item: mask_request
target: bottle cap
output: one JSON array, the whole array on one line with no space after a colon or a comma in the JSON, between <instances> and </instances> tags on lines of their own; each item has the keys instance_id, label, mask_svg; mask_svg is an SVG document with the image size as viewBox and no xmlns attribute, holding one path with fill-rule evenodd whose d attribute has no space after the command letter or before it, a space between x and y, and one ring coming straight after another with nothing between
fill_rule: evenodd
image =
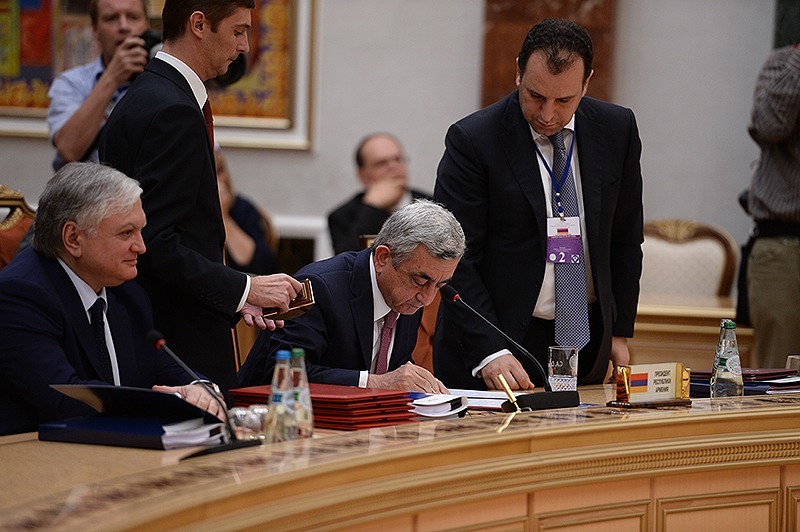
<instances>
[{"instance_id":1,"label":"bottle cap","mask_svg":"<svg viewBox=\"0 0 800 532\"><path fill-rule=\"evenodd\" d=\"M290 352L287 350L283 349L277 351L275 357L276 355L276 360L288 360L290 357Z\"/></svg>"},{"instance_id":2,"label":"bottle cap","mask_svg":"<svg viewBox=\"0 0 800 532\"><path fill-rule=\"evenodd\" d=\"M722 321L722 325L724 329L735 329L736 327L736 323L732 320L727 319Z\"/></svg>"},{"instance_id":3,"label":"bottle cap","mask_svg":"<svg viewBox=\"0 0 800 532\"><path fill-rule=\"evenodd\" d=\"M301 358L305 356L305 352L303 348L292 348L291 353L291 357L294 358Z\"/></svg>"}]
</instances>

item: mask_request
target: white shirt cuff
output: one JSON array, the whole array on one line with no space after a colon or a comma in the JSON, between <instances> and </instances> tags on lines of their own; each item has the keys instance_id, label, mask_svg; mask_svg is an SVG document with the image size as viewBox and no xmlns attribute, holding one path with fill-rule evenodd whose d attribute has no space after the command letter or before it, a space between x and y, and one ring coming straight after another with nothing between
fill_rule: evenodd
<instances>
[{"instance_id":1,"label":"white shirt cuff","mask_svg":"<svg viewBox=\"0 0 800 532\"><path fill-rule=\"evenodd\" d=\"M479 372L487 365L492 361L504 355L509 355L512 353L506 349L503 349L488 356L481 361L472 371L472 376L476 377Z\"/></svg>"},{"instance_id":2,"label":"white shirt cuff","mask_svg":"<svg viewBox=\"0 0 800 532\"><path fill-rule=\"evenodd\" d=\"M246 280L246 284L244 292L238 306L237 307L236 312L241 311L246 302L249 295L250 287L251 283L250 276L245 274Z\"/></svg>"},{"instance_id":3,"label":"white shirt cuff","mask_svg":"<svg viewBox=\"0 0 800 532\"><path fill-rule=\"evenodd\" d=\"M358 387L362 388L366 388L367 387L369 371L360 371L359 378Z\"/></svg>"}]
</instances>

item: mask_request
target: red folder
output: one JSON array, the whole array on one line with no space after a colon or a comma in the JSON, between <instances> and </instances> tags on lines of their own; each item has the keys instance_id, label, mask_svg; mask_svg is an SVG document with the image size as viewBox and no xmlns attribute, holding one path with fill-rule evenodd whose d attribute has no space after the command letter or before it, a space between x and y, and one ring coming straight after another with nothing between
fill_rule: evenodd
<instances>
[{"instance_id":1,"label":"red folder","mask_svg":"<svg viewBox=\"0 0 800 532\"><path fill-rule=\"evenodd\" d=\"M415 417L408 392L315 383L310 383L310 389L316 427L343 430L355 430L412 422ZM269 400L270 385L233 389L228 392L236 406L246 406L259 403L267 404Z\"/></svg>"}]
</instances>

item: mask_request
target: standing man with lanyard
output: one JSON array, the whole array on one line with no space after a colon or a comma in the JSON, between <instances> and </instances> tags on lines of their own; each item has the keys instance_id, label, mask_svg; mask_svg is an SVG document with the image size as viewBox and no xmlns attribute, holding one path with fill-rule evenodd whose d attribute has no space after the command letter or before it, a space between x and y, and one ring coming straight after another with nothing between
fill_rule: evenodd
<instances>
[{"instance_id":1,"label":"standing man with lanyard","mask_svg":"<svg viewBox=\"0 0 800 532\"><path fill-rule=\"evenodd\" d=\"M593 52L591 38L583 27L563 19L545 19L534 26L526 36L517 59L516 90L498 102L459 121L450 128L445 139L446 150L439 166L434 197L454 213L465 230L469 252L459 265L451 283L462 298L526 348L546 366L547 347L554 344L579 346L579 384L602 383L610 363L627 364L629 360L626 338L632 336L638 298L643 236L642 178L640 168L641 145L634 115L630 110L585 96L592 73ZM442 304L434 344L435 375L451 388L497 387L496 377L502 373L512 388L526 389L541 381L532 363L486 329L460 305Z\"/></svg>"},{"instance_id":2,"label":"standing man with lanyard","mask_svg":"<svg viewBox=\"0 0 800 532\"><path fill-rule=\"evenodd\" d=\"M248 37L254 0L166 0L162 11L164 47L147 66L112 113L101 137L100 159L138 180L143 188L142 200L148 223L143 232L148 251L141 259L138 280L147 291L153 306L155 322L173 348L194 368L227 390L236 380L231 328L240 313L248 324L274 328L276 324L262 319L262 307L273 307L285 311L301 289L300 283L285 274L251 277L223 265L224 230L217 185L214 157L213 120L204 81L225 73L237 56L248 51Z\"/></svg>"}]
</instances>

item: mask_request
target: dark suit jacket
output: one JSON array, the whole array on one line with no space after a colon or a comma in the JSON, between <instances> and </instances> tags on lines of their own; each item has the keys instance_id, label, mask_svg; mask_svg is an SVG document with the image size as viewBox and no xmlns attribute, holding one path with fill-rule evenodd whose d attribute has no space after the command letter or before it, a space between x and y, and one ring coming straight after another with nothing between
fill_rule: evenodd
<instances>
[{"instance_id":1,"label":"dark suit jacket","mask_svg":"<svg viewBox=\"0 0 800 532\"><path fill-rule=\"evenodd\" d=\"M310 264L297 272L297 279L311 279L316 303L308 313L286 323L285 327L272 332L262 330L239 373L239 386L249 386L270 383L277 349L305 348L307 370L310 382L314 382L357 386L360 371L369 370L372 358L373 332L373 301L369 267L370 253L369 249L358 252L347 252L326 260ZM395 338L390 358L389 371L394 370L411 359L421 315L418 311L412 315L400 315L396 323Z\"/></svg>"},{"instance_id":2,"label":"dark suit jacket","mask_svg":"<svg viewBox=\"0 0 800 532\"><path fill-rule=\"evenodd\" d=\"M0 435L37 430L38 423L94 413L88 406L49 388L49 384L67 384L102 383L98 356L91 327L77 291L64 270L55 259L44 259L30 247L18 255L10 265L0 271L0 393ZM117 287L107 289L107 319L112 332L122 385L149 388L156 384L179 385L191 382L192 378L169 356L146 344L146 333L154 326L147 296L137 283L127 282Z\"/></svg>"},{"instance_id":3,"label":"dark suit jacket","mask_svg":"<svg viewBox=\"0 0 800 532\"><path fill-rule=\"evenodd\" d=\"M140 257L138 281L146 290L152 303L156 325L172 347L189 365L226 389L235 381L235 372L231 328L236 309L244 291L246 280L243 274L222 265L225 234L220 209L213 151L202 114L187 82L179 72L162 60L153 59L112 112L100 140L100 159L140 182L143 190L142 202L148 220L143 232L148 251Z\"/></svg>"},{"instance_id":4,"label":"dark suit jacket","mask_svg":"<svg viewBox=\"0 0 800 532\"><path fill-rule=\"evenodd\" d=\"M363 202L364 192L360 192L330 213L328 218L329 228L335 253L341 253L345 251L357 251L361 249L359 235L377 234L386 220L392 212L368 205ZM411 192L413 200L420 199L432 199L428 194L412 189Z\"/></svg>"},{"instance_id":5,"label":"dark suit jacket","mask_svg":"<svg viewBox=\"0 0 800 532\"><path fill-rule=\"evenodd\" d=\"M468 302L518 342L523 340L544 278L546 243L546 205L533 138L515 91L504 99L451 125L445 140L446 150L439 166L434 198L448 207L460 221L467 236L468 255L459 263L452 284ZM641 143L633 113L628 109L585 97L576 111L577 150L584 204L580 214L585 218L593 281L604 325L598 353L581 353L579 376L581 384L601 382L608 365L612 335L632 337L639 290L643 234L642 182L640 166ZM505 341L478 324L459 305L442 304L437 325L434 354L436 374L447 386L460 388L483 387L482 380L473 378L469 372L487 355L507 347ZM520 358L527 370L534 376L532 365Z\"/></svg>"}]
</instances>

